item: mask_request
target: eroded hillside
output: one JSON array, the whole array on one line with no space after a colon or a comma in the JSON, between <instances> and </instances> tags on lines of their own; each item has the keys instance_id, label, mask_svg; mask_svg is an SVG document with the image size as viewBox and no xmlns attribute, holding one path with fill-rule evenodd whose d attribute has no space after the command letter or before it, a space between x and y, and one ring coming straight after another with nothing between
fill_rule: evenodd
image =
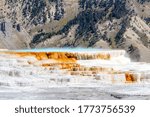
<instances>
[{"instance_id":1,"label":"eroded hillside","mask_svg":"<svg viewBox=\"0 0 150 117\"><path fill-rule=\"evenodd\" d=\"M1 9L0 24L1 29L0 34L0 41L1 39L0 47L3 48L13 49L24 48L62 47L82 47L105 48L112 48L125 49L129 54L133 60L140 61L150 61L150 12L150 0L37 0L1 0L0 5Z\"/></svg>"}]
</instances>

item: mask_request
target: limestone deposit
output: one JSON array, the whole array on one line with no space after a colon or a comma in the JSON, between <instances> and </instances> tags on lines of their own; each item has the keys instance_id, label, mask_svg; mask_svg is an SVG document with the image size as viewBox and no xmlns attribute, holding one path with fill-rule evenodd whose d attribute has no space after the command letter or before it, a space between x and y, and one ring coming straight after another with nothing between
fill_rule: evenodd
<instances>
[{"instance_id":1,"label":"limestone deposit","mask_svg":"<svg viewBox=\"0 0 150 117\"><path fill-rule=\"evenodd\" d=\"M6 57L11 58L15 57L14 60L16 61L14 65L20 63L19 61L23 61L26 62L26 66L33 68L36 67L40 69L45 69L50 72L55 72L57 69L63 75L67 75L71 77L77 77L83 79L87 77L92 79L94 80L105 81L115 83L115 82L126 83L131 83L142 82L149 79L150 68L150 64L146 63L141 63L131 62L129 58L126 56L126 52L123 50L103 50L83 51L70 51L66 49L67 50L58 51L56 48L56 51L54 50L49 49L49 51L36 51L32 50L28 51L8 51L10 50L1 51L1 57L5 58ZM8 63L11 67L11 60L7 59ZM24 68L24 64L20 64L20 67ZM46 76L47 74L48 73L43 70L40 72L44 72ZM32 72L32 70L28 72Z\"/></svg>"}]
</instances>

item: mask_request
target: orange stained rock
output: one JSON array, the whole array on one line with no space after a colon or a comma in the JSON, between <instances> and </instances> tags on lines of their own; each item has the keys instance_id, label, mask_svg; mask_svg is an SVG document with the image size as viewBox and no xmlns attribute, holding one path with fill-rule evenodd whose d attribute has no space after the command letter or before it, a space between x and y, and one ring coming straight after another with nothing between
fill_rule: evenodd
<instances>
[{"instance_id":1,"label":"orange stained rock","mask_svg":"<svg viewBox=\"0 0 150 117\"><path fill-rule=\"evenodd\" d=\"M92 74L97 74L99 72L93 71Z\"/></svg>"},{"instance_id":2,"label":"orange stained rock","mask_svg":"<svg viewBox=\"0 0 150 117\"><path fill-rule=\"evenodd\" d=\"M72 57L70 56L68 57L65 52L51 52L49 53L48 54L48 58L50 59L54 59L60 62L72 63L76 62L76 58L73 58L73 55Z\"/></svg>"},{"instance_id":3,"label":"orange stained rock","mask_svg":"<svg viewBox=\"0 0 150 117\"><path fill-rule=\"evenodd\" d=\"M75 58L73 59L77 60L77 55L74 53L75 54L71 53L67 53L69 52L65 53L65 54L67 57L68 58Z\"/></svg>"},{"instance_id":4,"label":"orange stained rock","mask_svg":"<svg viewBox=\"0 0 150 117\"><path fill-rule=\"evenodd\" d=\"M76 60L81 60L79 59L83 60L96 59L103 59L107 60L110 59L110 54L96 54L90 55L82 53L77 53L61 52L20 52L10 51L5 53L11 54L15 54L21 56L19 57L33 56L37 58L39 60L53 59L57 60L61 62L76 62Z\"/></svg>"},{"instance_id":5,"label":"orange stained rock","mask_svg":"<svg viewBox=\"0 0 150 117\"><path fill-rule=\"evenodd\" d=\"M48 58L47 53L45 52L38 52L40 53L35 53L37 59L40 60L47 60Z\"/></svg>"},{"instance_id":6,"label":"orange stained rock","mask_svg":"<svg viewBox=\"0 0 150 117\"><path fill-rule=\"evenodd\" d=\"M43 67L50 67L51 65L47 63L46 64L42 64Z\"/></svg>"},{"instance_id":7,"label":"orange stained rock","mask_svg":"<svg viewBox=\"0 0 150 117\"><path fill-rule=\"evenodd\" d=\"M53 52L52 53L48 53L48 58L51 59L58 59L59 57L58 53L56 52L57 53Z\"/></svg>"},{"instance_id":8,"label":"orange stained rock","mask_svg":"<svg viewBox=\"0 0 150 117\"><path fill-rule=\"evenodd\" d=\"M133 82L135 78L134 77L133 75L129 73L125 73L126 81L129 82Z\"/></svg>"},{"instance_id":9,"label":"orange stained rock","mask_svg":"<svg viewBox=\"0 0 150 117\"><path fill-rule=\"evenodd\" d=\"M81 75L79 74L81 73L72 71L71 73L70 71L70 75Z\"/></svg>"},{"instance_id":10,"label":"orange stained rock","mask_svg":"<svg viewBox=\"0 0 150 117\"><path fill-rule=\"evenodd\" d=\"M17 55L21 57L23 57L32 56L37 58L37 60L42 60L53 59L58 61L59 62L73 63L76 62L77 59L76 58L73 54L68 54L64 52L13 52L9 51L11 52L4 52L7 54L12 54Z\"/></svg>"}]
</instances>

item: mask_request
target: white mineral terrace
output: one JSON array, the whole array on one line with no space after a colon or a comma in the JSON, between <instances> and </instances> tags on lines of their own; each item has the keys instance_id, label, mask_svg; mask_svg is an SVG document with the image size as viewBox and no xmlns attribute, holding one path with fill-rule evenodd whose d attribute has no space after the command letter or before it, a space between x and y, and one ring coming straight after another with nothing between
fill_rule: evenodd
<instances>
[{"instance_id":1,"label":"white mineral terrace","mask_svg":"<svg viewBox=\"0 0 150 117\"><path fill-rule=\"evenodd\" d=\"M150 77L150 64L146 63L141 63L131 62L129 58L127 56L125 51L123 50L110 50L88 49L43 49L39 50L38 49L34 50L19 50L15 51L1 50L2 54L1 52L0 59L1 59L0 64L1 76L6 75L14 77L24 76L27 77L34 77L35 74L37 78L38 77L43 77L50 78L52 77L52 73L65 75L64 79L67 77L78 77L87 77L94 80L94 79L99 80L104 80L110 82L124 82L131 81L135 82L148 81ZM54 80L58 78L60 77L55 77ZM17 55L22 55L20 56Z\"/></svg>"},{"instance_id":2,"label":"white mineral terrace","mask_svg":"<svg viewBox=\"0 0 150 117\"><path fill-rule=\"evenodd\" d=\"M14 98L11 93L15 92L19 94L22 92L27 91L26 99L30 95L29 93L39 90L42 94L44 89L46 92L51 91L55 87L93 87L99 87L103 90L110 92L120 93L134 95L138 94L149 95L150 93L149 87L150 81L150 64L141 62L131 62L124 50L112 50L90 49L39 49L39 50L36 49L32 50L12 50L14 51L6 50L0 50L0 99ZM23 99L20 96L16 99ZM2 96L4 92L6 98ZM32 97L31 99L40 99ZM117 86L119 89L116 90ZM86 90L91 90L90 88ZM66 99L70 99L69 97Z\"/></svg>"}]
</instances>

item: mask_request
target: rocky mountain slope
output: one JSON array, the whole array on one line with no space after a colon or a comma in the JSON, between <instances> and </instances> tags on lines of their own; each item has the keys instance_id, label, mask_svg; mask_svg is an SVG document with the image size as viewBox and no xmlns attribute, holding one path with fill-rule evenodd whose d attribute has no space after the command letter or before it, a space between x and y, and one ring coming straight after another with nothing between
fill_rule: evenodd
<instances>
[{"instance_id":1,"label":"rocky mountain slope","mask_svg":"<svg viewBox=\"0 0 150 117\"><path fill-rule=\"evenodd\" d=\"M16 49L25 48L62 47L85 47L119 49L125 49L129 54L133 60L138 61L146 61L150 62L150 0L1 0L0 3L0 48Z\"/></svg>"}]
</instances>

